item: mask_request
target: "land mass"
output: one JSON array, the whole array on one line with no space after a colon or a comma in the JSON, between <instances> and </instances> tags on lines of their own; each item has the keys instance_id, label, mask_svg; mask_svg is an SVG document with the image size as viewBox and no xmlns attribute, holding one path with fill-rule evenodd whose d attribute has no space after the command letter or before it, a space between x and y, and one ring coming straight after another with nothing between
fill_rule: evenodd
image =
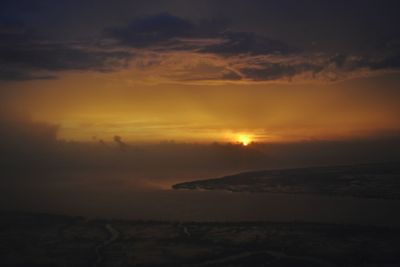
<instances>
[{"instance_id":1,"label":"land mass","mask_svg":"<svg viewBox=\"0 0 400 267\"><path fill-rule=\"evenodd\" d=\"M173 189L208 190L226 190L234 192L282 193L299 194L315 194L372 198L395 199L400 199L400 162L393 163L368 164L356 165L314 167L290 169L255 171L242 173L219 178L193 181L176 184L172 186Z\"/></svg>"},{"instance_id":2,"label":"land mass","mask_svg":"<svg viewBox=\"0 0 400 267\"><path fill-rule=\"evenodd\" d=\"M400 266L400 228L393 228L369 226L284 222L247 222L223 223L173 222L107 220L89 220L82 217L74 217L15 212L0 212L0 267L44 267L135 266L149 267L186 266L190 267L201 266L269 266L282 267L289 266Z\"/></svg>"}]
</instances>

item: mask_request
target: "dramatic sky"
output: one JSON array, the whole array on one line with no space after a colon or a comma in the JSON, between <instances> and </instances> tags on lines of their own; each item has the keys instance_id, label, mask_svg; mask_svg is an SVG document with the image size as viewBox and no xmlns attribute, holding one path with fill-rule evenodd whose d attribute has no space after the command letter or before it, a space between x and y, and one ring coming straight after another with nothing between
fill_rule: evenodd
<instances>
[{"instance_id":1,"label":"dramatic sky","mask_svg":"<svg viewBox=\"0 0 400 267\"><path fill-rule=\"evenodd\" d=\"M309 140L344 140L377 139L397 137L400 132L400 30L399 1L381 0L225 0L64 0L1 0L0 6L0 134L10 137L10 124L20 132L24 129L38 135L49 135L60 140L88 141L95 139L111 140L116 134L129 142L158 142L164 140L174 140L178 142L217 142L235 141L239 135L248 135L253 140L265 142L291 142Z\"/></svg>"}]
</instances>

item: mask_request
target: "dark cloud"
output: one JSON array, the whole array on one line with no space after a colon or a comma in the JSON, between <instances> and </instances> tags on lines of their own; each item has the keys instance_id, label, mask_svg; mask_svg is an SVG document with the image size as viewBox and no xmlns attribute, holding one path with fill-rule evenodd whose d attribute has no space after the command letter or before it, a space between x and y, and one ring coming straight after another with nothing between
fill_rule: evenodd
<instances>
[{"instance_id":1,"label":"dark cloud","mask_svg":"<svg viewBox=\"0 0 400 267\"><path fill-rule=\"evenodd\" d=\"M380 44L377 44L376 49L373 54L372 58L369 63L372 69L393 69L397 70L400 69L400 36L393 36L380 40ZM379 51L380 53L375 52Z\"/></svg>"},{"instance_id":2,"label":"dark cloud","mask_svg":"<svg viewBox=\"0 0 400 267\"><path fill-rule=\"evenodd\" d=\"M0 160L3 172L4 172L9 168L21 168L21 166L28 168L35 166L42 166L44 162L51 161L49 155L53 152L55 147L58 129L58 125L51 124L32 121L26 114L0 110Z\"/></svg>"},{"instance_id":3,"label":"dark cloud","mask_svg":"<svg viewBox=\"0 0 400 267\"><path fill-rule=\"evenodd\" d=\"M226 67L221 67L220 65L213 67L221 73L212 75L205 71L201 71L196 65L187 64L183 72L188 77L180 77L173 74L169 74L170 78L174 77L181 81L206 80L212 80L219 79L227 81L243 80L254 81L272 81L284 79L291 79L308 73L307 79L316 79L330 81L355 76L379 70L396 70L399 66L400 50L396 41L387 42L385 49L370 50L368 45L358 51L334 52L322 51L310 51L293 46L281 41L259 35L253 32L233 31L229 29L230 24L225 20L205 20L197 22L165 13L142 17L135 19L127 26L107 30L108 34L122 45L141 49L167 53L173 51L188 51L199 54L207 54L222 57L226 60Z\"/></svg>"},{"instance_id":4,"label":"dark cloud","mask_svg":"<svg viewBox=\"0 0 400 267\"><path fill-rule=\"evenodd\" d=\"M290 0L275 2L254 0L245 5L240 0L226 1L204 1L200 4L194 1L189 1L193 9L182 8L188 1L175 0L167 2L157 0L152 4L142 1L98 1L95 7L91 1L65 1L57 2L44 0L40 2L24 1L2 1L0 15L0 80L13 81L22 81L34 79L54 79L60 71L79 70L111 71L126 67L133 56L131 51L153 52L143 60L137 59L137 68L149 68L149 62L165 63L165 54L184 52L194 53L204 57L205 64L216 66L220 70L217 74L204 73L189 62L185 63L187 72L176 69L176 73L169 73L168 77L176 77L179 81L192 80L215 80L219 78L226 81L246 80L251 81L271 81L296 77L309 73L308 79L338 80L381 71L397 71L400 66L399 31L397 25L399 21L395 11L398 5L397 1L384 1L378 4L374 1L337 1L330 3L307 1L300 3ZM214 62L209 62L209 56L214 56ZM179 74L190 72L187 78Z\"/></svg>"},{"instance_id":5,"label":"dark cloud","mask_svg":"<svg viewBox=\"0 0 400 267\"><path fill-rule=\"evenodd\" d=\"M397 54L379 61L371 64L371 68L377 70L382 69L386 69L399 70L400 68L400 54Z\"/></svg>"},{"instance_id":6,"label":"dark cloud","mask_svg":"<svg viewBox=\"0 0 400 267\"><path fill-rule=\"evenodd\" d=\"M280 41L271 39L248 32L227 32L221 34L220 38L224 40L222 43L208 46L200 51L222 55L229 55L246 54L257 55L280 54L289 54L292 50L288 45Z\"/></svg>"},{"instance_id":7,"label":"dark cloud","mask_svg":"<svg viewBox=\"0 0 400 267\"><path fill-rule=\"evenodd\" d=\"M82 49L68 48L70 47L46 46L40 47L31 47L26 49L12 48L0 48L0 80L19 81L38 79L53 79L57 77L55 73L59 71L77 70L111 71L126 65L126 61L130 56L130 54L121 52L92 52ZM44 75L39 72L46 72Z\"/></svg>"},{"instance_id":8,"label":"dark cloud","mask_svg":"<svg viewBox=\"0 0 400 267\"><path fill-rule=\"evenodd\" d=\"M127 151L125 150L129 147L128 146L123 140L122 142L122 137L117 135L113 137L114 142L117 144L121 151Z\"/></svg>"},{"instance_id":9,"label":"dark cloud","mask_svg":"<svg viewBox=\"0 0 400 267\"><path fill-rule=\"evenodd\" d=\"M252 54L252 55L263 54L286 54L290 52L291 48L283 42L257 35L251 32L235 32L227 30L229 25L228 21L224 20L202 20L196 23L189 20L165 13L134 19L127 27L114 28L106 30L109 35L117 39L121 44L141 48L145 47L149 48L164 45L164 49L176 49L178 43L182 44L179 46L182 50L191 49L201 52L223 55ZM207 40L210 42L198 42L196 46L192 39ZM191 40L185 40L186 37Z\"/></svg>"},{"instance_id":10,"label":"dark cloud","mask_svg":"<svg viewBox=\"0 0 400 267\"><path fill-rule=\"evenodd\" d=\"M29 71L18 69L16 69L9 66L0 66L0 80L5 81L18 81L39 80L45 80L54 79L57 77L53 75L43 75L27 72Z\"/></svg>"},{"instance_id":11,"label":"dark cloud","mask_svg":"<svg viewBox=\"0 0 400 267\"><path fill-rule=\"evenodd\" d=\"M0 80L10 80L21 81L35 79L47 79L56 77L53 72L69 70L85 70L110 71L125 65L132 54L125 52L101 50L90 43L81 42L59 43L46 36L39 34L25 25L19 20L6 17L0 17Z\"/></svg>"},{"instance_id":12,"label":"dark cloud","mask_svg":"<svg viewBox=\"0 0 400 267\"><path fill-rule=\"evenodd\" d=\"M242 75L241 77L238 73L232 71L226 70L228 71L222 72L222 77L221 75L220 79L225 80L233 81L237 81L242 79Z\"/></svg>"},{"instance_id":13,"label":"dark cloud","mask_svg":"<svg viewBox=\"0 0 400 267\"><path fill-rule=\"evenodd\" d=\"M222 42L228 34L226 36L222 33L225 32L228 25L228 21L223 19L203 19L195 22L184 18L175 16L167 13L161 13L159 14L139 17L133 20L126 26L105 29L105 34L117 40L122 45L137 48L155 49L167 51L201 51L206 47L219 41Z\"/></svg>"},{"instance_id":14,"label":"dark cloud","mask_svg":"<svg viewBox=\"0 0 400 267\"><path fill-rule=\"evenodd\" d=\"M191 37L196 29L196 25L184 19L165 13L155 15L139 18L132 21L128 26L119 28L108 29L109 34L117 39L123 44L135 47L146 47L161 43L177 37Z\"/></svg>"},{"instance_id":15,"label":"dark cloud","mask_svg":"<svg viewBox=\"0 0 400 267\"><path fill-rule=\"evenodd\" d=\"M42 44L34 45L33 44L28 46L10 47L4 47L0 51L0 62L5 65L17 65L31 69L52 71L71 70L83 70L87 69L92 70L101 70L105 71L113 67L108 64L114 60L125 59L128 55L127 53L119 52L94 52L83 49L76 48L65 45Z\"/></svg>"},{"instance_id":16,"label":"dark cloud","mask_svg":"<svg viewBox=\"0 0 400 267\"><path fill-rule=\"evenodd\" d=\"M317 73L321 70L321 66L310 64L305 63L301 64L293 64L295 65L277 63L273 64L265 64L261 67L257 68L245 68L240 70L245 76L248 79L255 81L265 81L272 80L289 79L297 75L307 72Z\"/></svg>"}]
</instances>

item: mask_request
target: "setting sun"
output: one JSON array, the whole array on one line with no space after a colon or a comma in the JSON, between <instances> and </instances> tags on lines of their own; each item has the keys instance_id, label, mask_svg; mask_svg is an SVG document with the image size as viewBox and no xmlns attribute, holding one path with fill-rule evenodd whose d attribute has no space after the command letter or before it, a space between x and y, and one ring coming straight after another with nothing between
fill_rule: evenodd
<instances>
[{"instance_id":1,"label":"setting sun","mask_svg":"<svg viewBox=\"0 0 400 267\"><path fill-rule=\"evenodd\" d=\"M248 135L239 135L237 138L237 142L243 144L241 145L246 146L252 142L251 137Z\"/></svg>"},{"instance_id":2,"label":"setting sun","mask_svg":"<svg viewBox=\"0 0 400 267\"><path fill-rule=\"evenodd\" d=\"M259 266L266 262L273 266L400 266L400 26L400 0L304 0L300 1L288 0L112 0L0 0L0 266L49 266L58 267L95 266Z\"/></svg>"}]
</instances>

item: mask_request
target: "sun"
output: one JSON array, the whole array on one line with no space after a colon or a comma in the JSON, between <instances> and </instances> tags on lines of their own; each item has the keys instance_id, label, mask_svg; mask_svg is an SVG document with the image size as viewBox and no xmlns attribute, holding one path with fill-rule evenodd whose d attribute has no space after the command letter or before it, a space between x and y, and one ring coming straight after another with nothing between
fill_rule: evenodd
<instances>
[{"instance_id":1,"label":"sun","mask_svg":"<svg viewBox=\"0 0 400 267\"><path fill-rule=\"evenodd\" d=\"M252 141L250 136L249 135L241 134L242 135L238 135L237 138L237 142L243 144L241 145L245 146L249 145Z\"/></svg>"}]
</instances>

